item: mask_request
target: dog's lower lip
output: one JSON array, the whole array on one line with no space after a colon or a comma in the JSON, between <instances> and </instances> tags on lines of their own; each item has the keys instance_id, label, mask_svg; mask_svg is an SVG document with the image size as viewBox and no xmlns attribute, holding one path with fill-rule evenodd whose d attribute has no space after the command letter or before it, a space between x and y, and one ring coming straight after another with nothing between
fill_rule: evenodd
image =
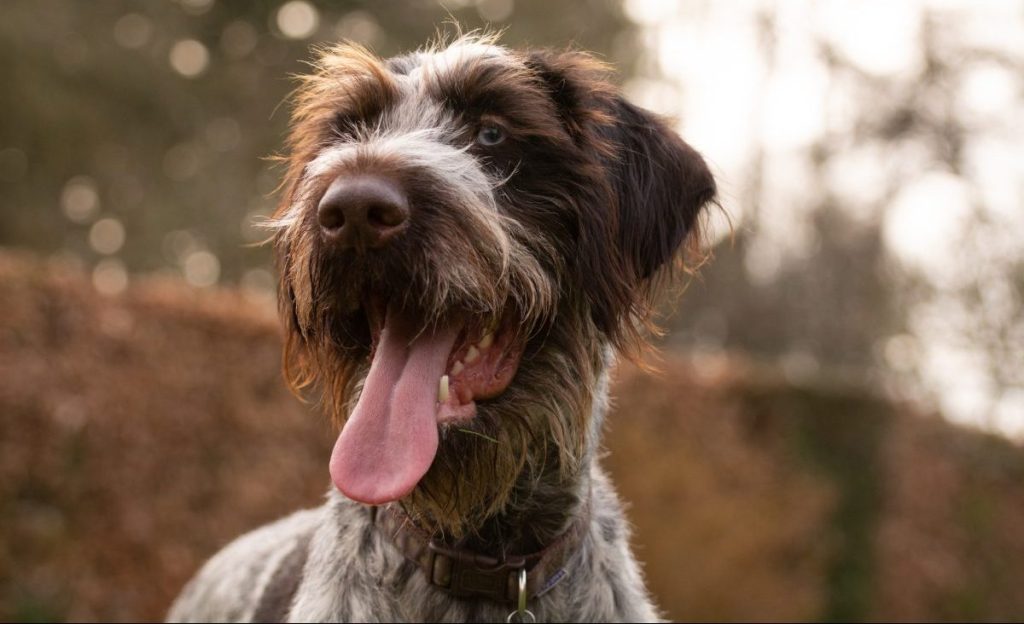
<instances>
[{"instance_id":1,"label":"dog's lower lip","mask_svg":"<svg viewBox=\"0 0 1024 624\"><path fill-rule=\"evenodd\" d=\"M477 408L475 400L455 407L447 404L440 404L438 411L438 425L452 425L468 423L476 417Z\"/></svg>"}]
</instances>

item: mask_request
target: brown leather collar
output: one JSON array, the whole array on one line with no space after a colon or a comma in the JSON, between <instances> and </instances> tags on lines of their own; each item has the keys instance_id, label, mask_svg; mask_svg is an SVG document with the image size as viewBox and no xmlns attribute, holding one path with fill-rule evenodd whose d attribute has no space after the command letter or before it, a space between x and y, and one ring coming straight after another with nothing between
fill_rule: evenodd
<instances>
[{"instance_id":1,"label":"brown leather collar","mask_svg":"<svg viewBox=\"0 0 1024 624\"><path fill-rule=\"evenodd\" d=\"M515 602L518 598L518 581L522 570L526 571L526 589L528 598L535 598L547 592L566 576L565 563L581 541L587 519L585 513L567 530L541 551L525 555L514 555L499 559L466 549L448 547L434 541L428 533L416 525L397 504L377 511L377 523L404 556L422 570L430 584L445 590L454 596L484 598L500 602Z\"/></svg>"}]
</instances>

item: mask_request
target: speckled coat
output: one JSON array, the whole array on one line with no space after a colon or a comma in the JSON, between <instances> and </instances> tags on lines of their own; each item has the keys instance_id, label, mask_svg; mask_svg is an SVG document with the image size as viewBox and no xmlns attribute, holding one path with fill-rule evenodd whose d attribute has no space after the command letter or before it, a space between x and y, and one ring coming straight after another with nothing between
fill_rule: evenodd
<instances>
[{"instance_id":1,"label":"speckled coat","mask_svg":"<svg viewBox=\"0 0 1024 624\"><path fill-rule=\"evenodd\" d=\"M207 563L174 604L167 621L199 622L203 621L384 622L442 621L447 622L505 622L511 607L489 601L454 598L442 590L428 584L420 569L403 557L384 534L376 529L370 508L348 500L333 490L322 507L297 513L238 538ZM528 605L539 621L612 622L657 621L657 613L645 590L641 574L628 545L629 532L618 499L603 471L595 462L590 470L593 500L589 524L579 546L566 563L567 576L551 590Z\"/></svg>"}]
</instances>

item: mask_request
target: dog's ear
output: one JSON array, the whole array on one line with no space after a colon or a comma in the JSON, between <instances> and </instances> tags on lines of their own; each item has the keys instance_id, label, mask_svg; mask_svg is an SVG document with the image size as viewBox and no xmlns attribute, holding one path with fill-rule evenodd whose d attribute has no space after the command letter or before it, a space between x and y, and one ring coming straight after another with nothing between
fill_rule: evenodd
<instances>
[{"instance_id":1,"label":"dog's ear","mask_svg":"<svg viewBox=\"0 0 1024 624\"><path fill-rule=\"evenodd\" d=\"M663 267L670 267L688 238L696 235L699 212L716 197L716 184L703 158L677 135L665 120L626 101L609 80L610 71L601 63L584 53L543 51L530 54L528 63L549 89L567 131L580 148L592 154L602 172L608 195L608 211L603 216L604 241L592 232L589 241L611 243L612 248L581 249L581 262L593 313L598 326L616 340L620 333L630 335L634 320L645 320L655 278ZM596 254L588 262L587 254Z\"/></svg>"},{"instance_id":2,"label":"dog's ear","mask_svg":"<svg viewBox=\"0 0 1024 624\"><path fill-rule=\"evenodd\" d=\"M620 252L638 279L647 280L673 258L689 235L694 234L699 213L716 195L716 184L703 158L661 119L616 95L613 102L613 123L606 129L615 152L610 162L612 184L618 203L618 240Z\"/></svg>"}]
</instances>

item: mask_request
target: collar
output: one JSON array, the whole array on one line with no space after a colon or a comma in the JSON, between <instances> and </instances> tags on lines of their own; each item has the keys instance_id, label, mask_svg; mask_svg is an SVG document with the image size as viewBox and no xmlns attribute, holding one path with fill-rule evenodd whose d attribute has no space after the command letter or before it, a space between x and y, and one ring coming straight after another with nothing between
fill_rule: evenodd
<instances>
[{"instance_id":1,"label":"collar","mask_svg":"<svg viewBox=\"0 0 1024 624\"><path fill-rule=\"evenodd\" d=\"M499 602L515 602L520 598L519 583L524 570L527 597L536 598L550 590L566 576L565 564L580 544L589 515L585 512L563 533L542 550L524 555L511 555L500 559L464 548L449 547L439 543L413 521L396 503L377 512L377 525L392 542L405 558L418 566L430 584L446 591L456 597L483 598Z\"/></svg>"}]
</instances>

